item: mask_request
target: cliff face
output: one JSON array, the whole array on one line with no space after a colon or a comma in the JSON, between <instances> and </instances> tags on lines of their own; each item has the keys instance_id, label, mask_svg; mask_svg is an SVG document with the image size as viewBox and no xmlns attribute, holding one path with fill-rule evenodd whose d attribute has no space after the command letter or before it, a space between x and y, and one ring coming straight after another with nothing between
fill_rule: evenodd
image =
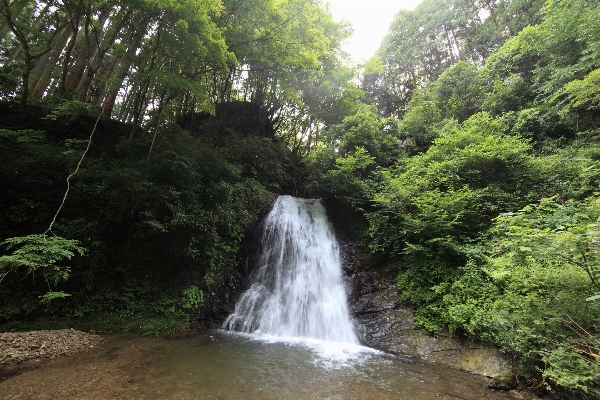
<instances>
[{"instance_id":1,"label":"cliff face","mask_svg":"<svg viewBox=\"0 0 600 400\"><path fill-rule=\"evenodd\" d=\"M344 267L349 306L353 316L357 332L362 343L367 346L400 356L417 357L459 369L491 377L499 377L507 374L509 366L497 349L488 347L460 338L451 338L447 336L434 337L427 331L415 328L411 309L403 305L400 292L396 289L394 280L387 276L378 274L364 264L368 261L357 252L355 243L341 239L340 244Z\"/></svg>"}]
</instances>

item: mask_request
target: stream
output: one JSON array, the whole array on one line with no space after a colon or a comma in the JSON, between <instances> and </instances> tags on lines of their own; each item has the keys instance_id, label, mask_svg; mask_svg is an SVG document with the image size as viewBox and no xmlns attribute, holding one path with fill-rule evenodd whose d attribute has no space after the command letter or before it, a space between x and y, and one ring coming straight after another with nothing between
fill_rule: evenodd
<instances>
[{"instance_id":1,"label":"stream","mask_svg":"<svg viewBox=\"0 0 600 400\"><path fill-rule=\"evenodd\" d=\"M409 399L416 400L439 399L500 399L515 398L511 393L490 391L485 378L414 360L398 358L360 346L349 348L318 341L285 340L219 331L210 331L197 336L164 340L157 345L159 350L156 359L147 366L145 379L140 386L146 399Z\"/></svg>"},{"instance_id":2,"label":"stream","mask_svg":"<svg viewBox=\"0 0 600 400\"><path fill-rule=\"evenodd\" d=\"M94 349L71 356L21 364L19 373L13 376L7 375L0 380L0 396L3 400L26 399L96 400L101 399L190 400L207 399L238 400L267 399L308 400L317 399L363 400L370 399L408 399L412 400L445 399L489 400L518 398L514 393L488 390L486 378L415 359L404 359L359 346L349 347L313 340L285 339L215 330L199 332L190 331L162 338L144 337L128 333L103 334L106 343Z\"/></svg>"}]
</instances>

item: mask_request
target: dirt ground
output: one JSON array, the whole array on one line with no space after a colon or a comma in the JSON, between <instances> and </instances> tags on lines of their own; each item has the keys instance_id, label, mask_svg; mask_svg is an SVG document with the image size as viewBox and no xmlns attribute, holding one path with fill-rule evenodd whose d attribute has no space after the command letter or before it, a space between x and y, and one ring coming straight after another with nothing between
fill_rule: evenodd
<instances>
[{"instance_id":1,"label":"dirt ground","mask_svg":"<svg viewBox=\"0 0 600 400\"><path fill-rule=\"evenodd\" d=\"M79 338L78 344L89 343L86 349L80 347L78 351L73 351L60 357L54 354L54 358L35 358L31 361L9 365L0 365L0 398L7 400L18 399L86 399L131 398L131 393L140 393L140 399L143 395L143 387L134 387L141 383L143 367L154 359L154 351L160 349L157 341L155 347L151 338L144 342L144 347L134 344L139 336L131 334L118 334L106 335L102 338L96 335L83 335L79 333L55 331L45 331L51 333L43 336L47 339L53 337L53 342L71 343L75 347L75 336ZM33 350L39 349L39 345L35 342ZM51 347L48 343L44 348ZM27 338L21 338L25 343ZM63 338L70 337L70 341Z\"/></svg>"}]
</instances>

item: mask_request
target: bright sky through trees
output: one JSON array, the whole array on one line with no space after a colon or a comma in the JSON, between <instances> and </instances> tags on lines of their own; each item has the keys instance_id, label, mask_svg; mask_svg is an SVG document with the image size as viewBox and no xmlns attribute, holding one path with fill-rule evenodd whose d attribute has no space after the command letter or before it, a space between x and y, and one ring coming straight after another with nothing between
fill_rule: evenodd
<instances>
[{"instance_id":1,"label":"bright sky through trees","mask_svg":"<svg viewBox=\"0 0 600 400\"><path fill-rule=\"evenodd\" d=\"M382 40L388 31L390 25L398 11L402 9L411 10L415 8L422 0L329 0L330 8L333 18L337 21L344 20L352 24L354 31L353 35L348 39L343 47L344 50L350 53L355 62L362 62L368 60L379 46Z\"/></svg>"}]
</instances>

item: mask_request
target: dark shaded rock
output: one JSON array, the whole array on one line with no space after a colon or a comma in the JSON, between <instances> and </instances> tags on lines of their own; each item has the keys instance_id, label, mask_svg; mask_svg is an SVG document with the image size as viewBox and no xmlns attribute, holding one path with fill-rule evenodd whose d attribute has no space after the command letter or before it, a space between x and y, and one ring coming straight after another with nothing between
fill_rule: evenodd
<instances>
[{"instance_id":1,"label":"dark shaded rock","mask_svg":"<svg viewBox=\"0 0 600 400\"><path fill-rule=\"evenodd\" d=\"M383 351L404 356L415 356L463 370L486 376L495 377L506 373L508 365L497 349L489 348L462 338L435 337L425 330L415 329L412 310L403 305L400 293L396 288L393 280L370 276L366 271L360 271L353 275L346 275L349 282L347 286L353 288L363 288L354 291L349 298L349 306L353 316L358 336L363 344Z\"/></svg>"},{"instance_id":2,"label":"dark shaded rock","mask_svg":"<svg viewBox=\"0 0 600 400\"><path fill-rule=\"evenodd\" d=\"M357 333L362 343L368 346L390 353L406 356L415 356L463 370L486 376L495 377L507 373L508 365L497 349L486 347L480 344L471 342L463 338L435 337L425 330L415 329L412 310L403 305L400 293L395 287L393 280L375 279L368 283L368 276L364 271L356 274L356 279L361 283L349 282L348 287L362 287L366 292L357 291L353 292L349 304L355 323ZM352 280L354 276L350 275L347 279Z\"/></svg>"},{"instance_id":3,"label":"dark shaded rock","mask_svg":"<svg viewBox=\"0 0 600 400\"><path fill-rule=\"evenodd\" d=\"M217 289L205 295L203 303L199 309L191 324L192 329L198 330L207 329L216 329L221 328L222 322L234 311L236 297L240 291L242 279L242 275L236 269L227 274L222 285Z\"/></svg>"},{"instance_id":4,"label":"dark shaded rock","mask_svg":"<svg viewBox=\"0 0 600 400\"><path fill-rule=\"evenodd\" d=\"M249 287L249 282L248 278L255 266L260 249L260 238L262 227L262 221L270 210L276 195L265 199L264 207L256 221L249 229L242 242L237 256L238 262L236 268L230 271L224 276L221 284L217 287L205 294L204 300L198 311L191 321L191 328L195 330L212 329L220 329L224 321L234 310L235 304L241 293Z\"/></svg>"},{"instance_id":5,"label":"dark shaded rock","mask_svg":"<svg viewBox=\"0 0 600 400\"><path fill-rule=\"evenodd\" d=\"M490 389L501 390L512 390L518 387L516 379L511 375L500 375L502 376L495 377L489 382L488 386Z\"/></svg>"}]
</instances>

